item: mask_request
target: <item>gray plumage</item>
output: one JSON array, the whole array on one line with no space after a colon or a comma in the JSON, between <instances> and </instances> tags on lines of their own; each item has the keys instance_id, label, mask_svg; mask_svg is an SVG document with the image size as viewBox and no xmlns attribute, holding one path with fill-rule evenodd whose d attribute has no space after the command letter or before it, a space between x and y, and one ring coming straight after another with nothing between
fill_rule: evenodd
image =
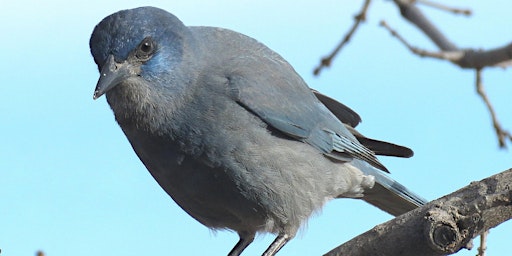
<instances>
[{"instance_id":1,"label":"gray plumage","mask_svg":"<svg viewBox=\"0 0 512 256\"><path fill-rule=\"evenodd\" d=\"M263 255L273 255L288 241L293 238L301 225L330 199L342 197L361 198L394 215L402 214L426 202L384 174L387 169L376 159L375 154L409 157L413 152L405 147L367 138L353 129L361 120L356 113L342 104L309 88L303 80L283 58L256 40L229 30L211 27L188 27L170 13L152 6L116 12L102 20L95 28L90 40L91 51L101 73L94 95L95 99L105 94L117 121L139 157L154 178L179 206L201 223L212 229L229 229L237 232L241 238L229 255L239 255L253 240L256 233L269 232L278 236Z\"/></svg>"}]
</instances>

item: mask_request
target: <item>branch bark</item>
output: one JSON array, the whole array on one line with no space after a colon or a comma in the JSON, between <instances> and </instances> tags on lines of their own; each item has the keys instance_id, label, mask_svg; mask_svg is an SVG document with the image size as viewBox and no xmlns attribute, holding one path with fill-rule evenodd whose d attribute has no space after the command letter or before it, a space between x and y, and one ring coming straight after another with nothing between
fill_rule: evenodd
<instances>
[{"instance_id":1,"label":"branch bark","mask_svg":"<svg viewBox=\"0 0 512 256\"><path fill-rule=\"evenodd\" d=\"M478 182L473 182L469 185L413 211L409 212L377 226L330 251L324 256L347 255L406 255L431 256L452 254L463 248L471 248L473 238L502 223L512 218L512 168L504 172L497 174Z\"/></svg>"}]
</instances>

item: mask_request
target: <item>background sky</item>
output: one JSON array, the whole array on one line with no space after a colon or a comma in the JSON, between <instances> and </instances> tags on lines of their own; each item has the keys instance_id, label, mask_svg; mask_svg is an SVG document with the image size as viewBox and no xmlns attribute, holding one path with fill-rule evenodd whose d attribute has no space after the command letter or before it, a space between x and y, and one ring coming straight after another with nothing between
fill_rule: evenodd
<instances>
[{"instance_id":1,"label":"background sky","mask_svg":"<svg viewBox=\"0 0 512 256\"><path fill-rule=\"evenodd\" d=\"M0 70L0 121L0 256L27 256L41 249L49 256L116 255L226 255L239 238L229 231L211 232L180 209L152 178L138 159L118 126L104 97L93 102L92 95L99 75L89 51L89 37L95 25L104 17L118 10L147 5L157 6L173 13L188 25L205 25L229 28L256 38L286 58L312 87L339 100L357 111L364 118L358 129L368 136L410 146L416 153L411 159L380 158L396 179L427 199L435 199L478 180L512 167L512 151L499 149L487 110L475 92L474 72L460 69L445 62L414 56L377 24L383 18L413 44L428 49L436 49L421 33L401 19L395 6L389 1L375 1L368 12L368 20L336 59L331 68L323 71L320 77L312 77L312 71L320 59L331 50L352 24L352 18L362 5L362 1L196 1L84 1L73 3L66 1L1 1L0 30L2 34ZM391 219L389 215L361 201L347 199L331 201L319 215L312 218L305 229L281 251L279 255L319 255L384 221ZM497 47L511 41L510 35L512 2L503 0L487 1L445 1L472 8L475 14L468 19L423 7L425 12L458 46L481 48ZM490 69L483 72L486 89L504 126L512 128L510 70ZM491 231L488 243L488 255L508 255L512 233L512 223L508 222ZM275 237L259 236L243 255L260 255ZM475 249L457 255L476 255Z\"/></svg>"}]
</instances>

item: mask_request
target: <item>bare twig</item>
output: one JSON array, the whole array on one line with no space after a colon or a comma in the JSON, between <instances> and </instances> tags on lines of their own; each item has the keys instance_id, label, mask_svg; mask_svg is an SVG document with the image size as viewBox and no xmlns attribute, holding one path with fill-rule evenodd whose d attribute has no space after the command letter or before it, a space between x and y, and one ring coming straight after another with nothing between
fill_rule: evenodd
<instances>
[{"instance_id":1,"label":"bare twig","mask_svg":"<svg viewBox=\"0 0 512 256\"><path fill-rule=\"evenodd\" d=\"M470 9L456 8L447 6L443 4L438 3L426 0L413 0L411 1L416 2L424 5L430 7L449 12L451 12L454 14L460 14L464 15L469 16L473 13L472 12Z\"/></svg>"},{"instance_id":2,"label":"bare twig","mask_svg":"<svg viewBox=\"0 0 512 256\"><path fill-rule=\"evenodd\" d=\"M493 49L485 50L465 49L461 49L453 43L424 15L422 11L409 0L393 0L398 7L402 16L407 20L416 26L431 40L436 44L442 52L457 52L463 55L455 61L450 58L446 59L462 68L480 69L489 66L496 66L507 67L502 63L512 60L512 43L509 43L504 46ZM440 54L430 54L436 56L443 55L446 53ZM421 56L431 56L429 55L420 55Z\"/></svg>"},{"instance_id":3,"label":"bare twig","mask_svg":"<svg viewBox=\"0 0 512 256\"><path fill-rule=\"evenodd\" d=\"M416 5L417 3L456 13L464 13L469 15L472 11L468 10L453 8L426 0L392 0L399 9L402 17L410 22L423 32L439 49L439 51L430 51L419 48L412 45L386 23L382 20L381 25L387 30L413 53L422 57L429 57L443 60L447 60L462 68L477 70L477 79L480 79L480 70L485 67L500 67L505 68L512 65L512 42L500 47L486 50L472 49L462 49L450 41L423 13ZM361 22L364 21L370 0L365 1L360 13L356 15L354 24L344 38L338 45L331 54L326 57L322 58L321 63L314 69L314 74L317 76L324 67L329 67L333 59L344 45L348 42L355 32ZM510 133L502 128L499 123L490 102L485 94L481 82L477 81L477 91L489 110L498 139L501 148L505 148L507 140L512 141Z\"/></svg>"},{"instance_id":4,"label":"bare twig","mask_svg":"<svg viewBox=\"0 0 512 256\"><path fill-rule=\"evenodd\" d=\"M478 51L470 49L461 50L457 49L453 50L445 50L437 52L429 51L413 46L406 40L395 30L388 25L385 21L381 21L380 25L386 29L412 52L422 57L430 57L438 59L447 60L462 68L466 68L477 69L488 66L496 66L504 68L512 65L512 44L509 44L502 47L484 51L480 50Z\"/></svg>"},{"instance_id":5,"label":"bare twig","mask_svg":"<svg viewBox=\"0 0 512 256\"><path fill-rule=\"evenodd\" d=\"M412 3L408 0L394 0L394 2L398 7L403 18L404 18L413 24L417 27L431 40L438 46L440 50L445 51L454 51L459 50L457 46L448 39L423 13L416 5Z\"/></svg>"},{"instance_id":6,"label":"bare twig","mask_svg":"<svg viewBox=\"0 0 512 256\"><path fill-rule=\"evenodd\" d=\"M478 249L478 255L476 256L485 256L485 252L487 248L486 241L487 243L487 237L489 233L489 230L488 230L484 232L480 235L480 247Z\"/></svg>"},{"instance_id":7,"label":"bare twig","mask_svg":"<svg viewBox=\"0 0 512 256\"><path fill-rule=\"evenodd\" d=\"M425 17L421 11L409 0L394 0L400 10L403 17L415 25L420 29L440 48L441 52L433 52L420 49L411 45L407 41L388 25L384 21L380 24L387 29L395 37L407 47L413 53L423 57L429 57L447 60L462 68L469 68L477 70L477 92L484 101L490 113L499 142L500 148L505 148L507 140L512 141L510 133L502 128L498 121L493 108L484 91L481 82L480 70L484 67L492 66L507 67L512 59L512 42L506 45L498 48L487 50L460 49L445 37L443 33Z\"/></svg>"},{"instance_id":8,"label":"bare twig","mask_svg":"<svg viewBox=\"0 0 512 256\"><path fill-rule=\"evenodd\" d=\"M383 20L380 23L380 25L387 29L391 34L391 35L395 37L402 43L412 52L422 57L430 57L438 59L448 60L452 62L457 62L464 57L464 51L448 51L434 52L421 49L413 46L402 37L397 31L392 28Z\"/></svg>"},{"instance_id":9,"label":"bare twig","mask_svg":"<svg viewBox=\"0 0 512 256\"><path fill-rule=\"evenodd\" d=\"M320 65L316 67L313 71L314 75L319 75L321 70L325 67L330 67L331 63L334 58L345 44L348 43L358 27L361 22L366 20L366 14L371 1L372 0L365 0L365 1L361 10L359 14L358 14L354 17L355 21L352 27L344 37L342 40L331 53L327 56L321 59Z\"/></svg>"},{"instance_id":10,"label":"bare twig","mask_svg":"<svg viewBox=\"0 0 512 256\"><path fill-rule=\"evenodd\" d=\"M496 134L498 138L500 148L506 148L506 140L512 141L512 137L510 133L502 128L497 118L496 114L492 105L488 98L483 85L481 75L481 69L477 69L476 72L476 87L478 95L481 97L485 104L491 116L492 121Z\"/></svg>"}]
</instances>

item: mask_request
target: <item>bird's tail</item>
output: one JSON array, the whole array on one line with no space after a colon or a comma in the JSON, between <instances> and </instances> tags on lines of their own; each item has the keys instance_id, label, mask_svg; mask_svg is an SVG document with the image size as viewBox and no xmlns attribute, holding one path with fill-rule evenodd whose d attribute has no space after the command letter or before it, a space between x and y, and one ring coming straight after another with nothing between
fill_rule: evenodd
<instances>
[{"instance_id":1,"label":"bird's tail","mask_svg":"<svg viewBox=\"0 0 512 256\"><path fill-rule=\"evenodd\" d=\"M428 201L408 189L401 184L391 178L383 172L372 167L365 163L356 160L356 166L362 170L367 175L371 175L375 177L375 184L373 188L369 190L365 190L363 200L395 216L397 216L421 206L427 203Z\"/></svg>"}]
</instances>

